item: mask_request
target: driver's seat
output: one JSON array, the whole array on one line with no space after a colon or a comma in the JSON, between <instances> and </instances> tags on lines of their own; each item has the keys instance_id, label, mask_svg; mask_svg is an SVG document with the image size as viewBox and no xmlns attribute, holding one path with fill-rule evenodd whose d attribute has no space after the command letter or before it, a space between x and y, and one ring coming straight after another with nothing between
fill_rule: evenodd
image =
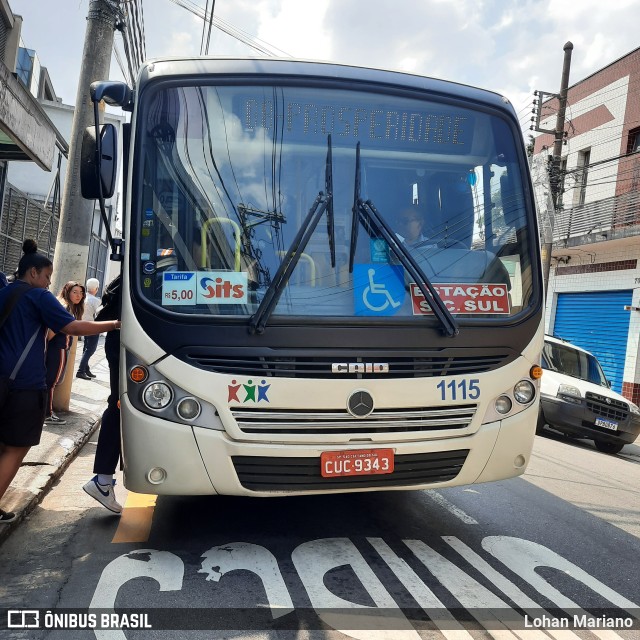
<instances>
[{"instance_id":1,"label":"driver's seat","mask_svg":"<svg viewBox=\"0 0 640 640\"><path fill-rule=\"evenodd\" d=\"M427 192L427 212L425 230L425 235L442 247L471 248L474 220L475 216L471 189L465 174L442 173L432 177Z\"/></svg>"}]
</instances>

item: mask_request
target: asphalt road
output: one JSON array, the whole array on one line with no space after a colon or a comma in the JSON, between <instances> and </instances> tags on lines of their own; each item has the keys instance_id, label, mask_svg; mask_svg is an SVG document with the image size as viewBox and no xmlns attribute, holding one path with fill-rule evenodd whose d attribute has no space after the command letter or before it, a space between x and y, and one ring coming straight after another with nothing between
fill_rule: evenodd
<instances>
[{"instance_id":1,"label":"asphalt road","mask_svg":"<svg viewBox=\"0 0 640 640\"><path fill-rule=\"evenodd\" d=\"M551 437L536 437L533 461L524 477L498 483L427 492L387 492L291 498L256 499L229 497L147 498L130 494L118 486L119 498L128 500L122 519L112 516L79 489L90 476L94 445L88 444L34 514L0 548L0 600L6 608L37 609L69 614L91 606L98 615L130 608L138 613L152 608L151 618L126 623L149 622L154 630L9 630L12 638L120 640L124 638L347 638L403 640L434 637L462 638L602 638L640 638L637 620L634 629L568 629L543 631L532 628L541 615L577 615L580 621L638 616L640 549L640 447L628 447L623 455L606 456L589 445Z\"/></svg>"}]
</instances>

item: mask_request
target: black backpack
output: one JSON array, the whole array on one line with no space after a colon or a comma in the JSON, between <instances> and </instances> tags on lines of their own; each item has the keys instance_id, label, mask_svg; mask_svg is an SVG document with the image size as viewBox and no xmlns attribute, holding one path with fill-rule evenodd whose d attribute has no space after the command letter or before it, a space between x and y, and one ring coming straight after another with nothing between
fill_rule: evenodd
<instances>
[{"instance_id":1,"label":"black backpack","mask_svg":"<svg viewBox=\"0 0 640 640\"><path fill-rule=\"evenodd\" d=\"M102 304L95 317L95 321L119 320L121 313L122 287L121 277L119 274L115 279L110 282L106 287L102 297Z\"/></svg>"}]
</instances>

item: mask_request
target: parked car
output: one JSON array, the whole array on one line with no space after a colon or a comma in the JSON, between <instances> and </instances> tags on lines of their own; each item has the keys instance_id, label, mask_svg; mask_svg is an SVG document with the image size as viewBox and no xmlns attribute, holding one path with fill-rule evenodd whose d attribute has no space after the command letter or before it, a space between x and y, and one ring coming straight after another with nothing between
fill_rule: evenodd
<instances>
[{"instance_id":1,"label":"parked car","mask_svg":"<svg viewBox=\"0 0 640 640\"><path fill-rule=\"evenodd\" d=\"M546 425L569 436L593 439L597 450L612 454L620 452L625 445L633 442L640 432L640 408L613 390L596 357L588 351L555 337L545 336L542 359L541 399L537 432L541 432Z\"/></svg>"}]
</instances>

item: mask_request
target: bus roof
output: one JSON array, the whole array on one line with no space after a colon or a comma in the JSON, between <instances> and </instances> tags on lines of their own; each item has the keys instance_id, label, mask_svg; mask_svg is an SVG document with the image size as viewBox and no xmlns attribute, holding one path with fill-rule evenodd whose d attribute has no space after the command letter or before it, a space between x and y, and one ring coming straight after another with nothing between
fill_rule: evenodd
<instances>
[{"instance_id":1,"label":"bus roof","mask_svg":"<svg viewBox=\"0 0 640 640\"><path fill-rule=\"evenodd\" d=\"M409 88L449 97L458 97L465 100L474 101L503 110L515 116L515 110L507 98L496 92L450 81L422 76L405 72L377 69L323 61L273 58L204 57L161 57L147 60L140 69L139 81L141 85L160 76L167 76L236 75L261 76L265 74L284 77L303 76L332 80L351 81L355 86L359 83L371 83L399 88Z\"/></svg>"}]
</instances>

